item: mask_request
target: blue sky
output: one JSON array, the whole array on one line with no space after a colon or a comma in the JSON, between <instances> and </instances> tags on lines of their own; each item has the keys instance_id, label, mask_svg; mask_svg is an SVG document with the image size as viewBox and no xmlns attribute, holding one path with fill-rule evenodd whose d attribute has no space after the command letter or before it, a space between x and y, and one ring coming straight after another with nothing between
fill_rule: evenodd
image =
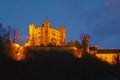
<instances>
[{"instance_id":1,"label":"blue sky","mask_svg":"<svg viewBox=\"0 0 120 80\"><path fill-rule=\"evenodd\" d=\"M90 38L90 45L92 46L97 44L99 47L100 48L120 48L120 8L120 0L0 0L0 23L2 23L4 27L10 26L18 28L20 32L23 41L24 43L27 39L28 29L28 25L32 23L36 24L36 26L42 25L43 23L47 18L47 15L51 23L51 27L52 26L59 29L61 25L62 26L66 26L67 30L67 42L71 40L76 40L80 41L80 37L81 33L85 33L89 34Z\"/></svg>"}]
</instances>

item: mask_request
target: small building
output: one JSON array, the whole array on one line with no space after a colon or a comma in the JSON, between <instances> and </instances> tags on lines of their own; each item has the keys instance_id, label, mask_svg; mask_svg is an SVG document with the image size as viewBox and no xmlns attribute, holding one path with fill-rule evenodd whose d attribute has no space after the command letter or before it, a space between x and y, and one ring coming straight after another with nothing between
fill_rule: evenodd
<instances>
[{"instance_id":1,"label":"small building","mask_svg":"<svg viewBox=\"0 0 120 80\"><path fill-rule=\"evenodd\" d=\"M104 48L98 49L98 47L94 46L95 47L90 47L89 50L90 48L89 53L94 55L99 59L103 61L107 62L111 64L117 63L116 61L117 57L120 61L120 56L119 58L120 54L120 49L112 49L114 48L110 49L102 49Z\"/></svg>"}]
</instances>

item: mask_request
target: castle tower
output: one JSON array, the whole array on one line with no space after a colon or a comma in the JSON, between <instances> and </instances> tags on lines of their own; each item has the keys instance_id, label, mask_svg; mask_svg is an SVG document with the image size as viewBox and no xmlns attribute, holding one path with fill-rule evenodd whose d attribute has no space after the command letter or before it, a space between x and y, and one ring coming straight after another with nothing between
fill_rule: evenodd
<instances>
[{"instance_id":1,"label":"castle tower","mask_svg":"<svg viewBox=\"0 0 120 80\"><path fill-rule=\"evenodd\" d=\"M60 44L61 42L61 46L65 46L66 42L66 27L64 26L60 28L60 35L61 37L60 42L61 40Z\"/></svg>"},{"instance_id":2,"label":"castle tower","mask_svg":"<svg viewBox=\"0 0 120 80\"><path fill-rule=\"evenodd\" d=\"M87 53L85 52L89 53L89 36L87 35L86 34L83 38L82 43L84 52Z\"/></svg>"},{"instance_id":3,"label":"castle tower","mask_svg":"<svg viewBox=\"0 0 120 80\"><path fill-rule=\"evenodd\" d=\"M47 28L51 27L50 26L50 21L44 21L44 22L43 26Z\"/></svg>"},{"instance_id":4,"label":"castle tower","mask_svg":"<svg viewBox=\"0 0 120 80\"><path fill-rule=\"evenodd\" d=\"M33 46L34 46L35 42L34 43L34 38L35 26L34 24L30 24L29 27L29 36L28 34L29 44Z\"/></svg>"},{"instance_id":5,"label":"castle tower","mask_svg":"<svg viewBox=\"0 0 120 80\"><path fill-rule=\"evenodd\" d=\"M42 26L44 26L45 34L45 39L44 37L45 41L45 45L49 44L49 34L50 22L48 21L44 21L44 25Z\"/></svg>"}]
</instances>

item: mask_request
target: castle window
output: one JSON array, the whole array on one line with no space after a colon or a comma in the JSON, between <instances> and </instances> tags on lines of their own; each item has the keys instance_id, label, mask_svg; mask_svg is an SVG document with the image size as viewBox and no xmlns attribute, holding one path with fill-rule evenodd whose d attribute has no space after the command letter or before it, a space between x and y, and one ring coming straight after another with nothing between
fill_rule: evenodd
<instances>
[{"instance_id":1,"label":"castle window","mask_svg":"<svg viewBox=\"0 0 120 80\"><path fill-rule=\"evenodd\" d=\"M40 37L37 38L40 39Z\"/></svg>"},{"instance_id":2,"label":"castle window","mask_svg":"<svg viewBox=\"0 0 120 80\"><path fill-rule=\"evenodd\" d=\"M56 36L56 34L54 33L51 35Z\"/></svg>"},{"instance_id":3,"label":"castle window","mask_svg":"<svg viewBox=\"0 0 120 80\"><path fill-rule=\"evenodd\" d=\"M34 37L32 37L32 40L34 40Z\"/></svg>"},{"instance_id":4,"label":"castle window","mask_svg":"<svg viewBox=\"0 0 120 80\"><path fill-rule=\"evenodd\" d=\"M48 33L48 30L46 30L45 33Z\"/></svg>"}]
</instances>

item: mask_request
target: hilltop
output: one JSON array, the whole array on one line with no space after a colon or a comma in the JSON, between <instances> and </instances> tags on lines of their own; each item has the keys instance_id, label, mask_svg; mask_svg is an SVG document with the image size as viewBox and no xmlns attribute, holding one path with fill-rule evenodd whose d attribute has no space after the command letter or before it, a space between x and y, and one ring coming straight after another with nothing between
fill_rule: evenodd
<instances>
[{"instance_id":1,"label":"hilltop","mask_svg":"<svg viewBox=\"0 0 120 80\"><path fill-rule=\"evenodd\" d=\"M1 66L0 70L2 74L1 75L4 80L8 79L19 80L51 80L49 79L56 80L68 80L72 79L89 80L112 80L114 79L119 80L120 78L118 74L120 74L120 72L119 65L111 65L107 63L103 62L102 62L95 57L92 56L85 52L81 58L77 58L72 55L71 52L57 52L53 50L45 53L40 52L38 52L42 54L37 55L36 52L32 52L31 56L26 60L22 61L15 61L6 56L1 54L0 57L1 61L0 62Z\"/></svg>"}]
</instances>

